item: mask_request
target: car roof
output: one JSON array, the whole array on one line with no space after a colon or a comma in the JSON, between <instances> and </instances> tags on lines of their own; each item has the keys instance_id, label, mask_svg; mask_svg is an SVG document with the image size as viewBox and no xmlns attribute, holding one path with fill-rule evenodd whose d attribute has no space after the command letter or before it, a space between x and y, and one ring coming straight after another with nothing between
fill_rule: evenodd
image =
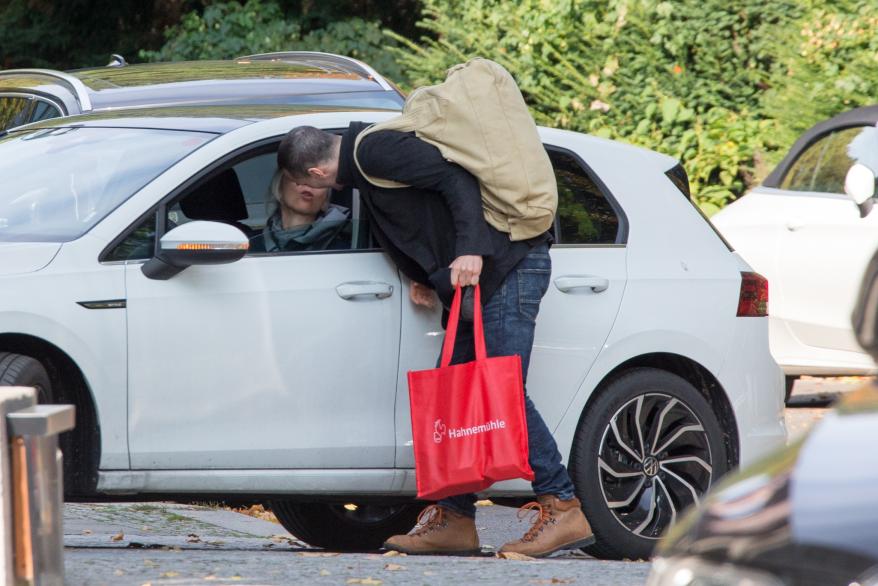
<instances>
[{"instance_id":1,"label":"car roof","mask_svg":"<svg viewBox=\"0 0 878 586\"><path fill-rule=\"evenodd\" d=\"M211 106L196 105L186 106L134 108L91 113L50 119L10 129L9 133L32 131L36 129L69 127L142 128L207 132L223 134L259 121L295 115L303 115L320 113L355 112L398 112L394 110L385 110L377 108L354 108L347 106L277 105L233 105Z\"/></svg>"},{"instance_id":2,"label":"car roof","mask_svg":"<svg viewBox=\"0 0 878 586\"><path fill-rule=\"evenodd\" d=\"M172 62L100 67L63 72L40 69L27 69L0 71L0 91L28 90L47 97L61 99L68 113L88 112L123 107L195 104L280 104L292 96L362 92L399 93L390 83L368 66L354 59L331 54L311 52L285 52L246 56L231 60Z\"/></svg>"},{"instance_id":3,"label":"car roof","mask_svg":"<svg viewBox=\"0 0 878 586\"><path fill-rule=\"evenodd\" d=\"M878 105L871 105L850 110L837 115L827 120L818 123L802 134L790 149L784 158L766 178L762 183L763 187L779 188L782 180L789 169L803 151L820 139L831 132L853 127L873 125L878 124Z\"/></svg>"}]
</instances>

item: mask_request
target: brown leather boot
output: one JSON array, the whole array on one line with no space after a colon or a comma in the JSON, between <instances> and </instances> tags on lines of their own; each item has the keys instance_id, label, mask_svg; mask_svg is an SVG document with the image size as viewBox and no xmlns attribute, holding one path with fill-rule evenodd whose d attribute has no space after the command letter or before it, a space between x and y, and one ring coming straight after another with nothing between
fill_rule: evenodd
<instances>
[{"instance_id":1,"label":"brown leather boot","mask_svg":"<svg viewBox=\"0 0 878 586\"><path fill-rule=\"evenodd\" d=\"M438 505L432 505L424 509L419 516L417 525L409 534L392 536L383 543L384 549L393 550L412 555L474 555L480 552L479 541L474 519Z\"/></svg>"},{"instance_id":2,"label":"brown leather boot","mask_svg":"<svg viewBox=\"0 0 878 586\"><path fill-rule=\"evenodd\" d=\"M534 513L532 526L521 539L506 544L498 551L505 553L513 552L533 557L544 557L558 550L578 548L593 544L595 540L590 526L581 509L581 504L578 498L564 501L553 495L543 495L538 497L538 502L528 503L519 509L519 519L529 512Z\"/></svg>"}]
</instances>

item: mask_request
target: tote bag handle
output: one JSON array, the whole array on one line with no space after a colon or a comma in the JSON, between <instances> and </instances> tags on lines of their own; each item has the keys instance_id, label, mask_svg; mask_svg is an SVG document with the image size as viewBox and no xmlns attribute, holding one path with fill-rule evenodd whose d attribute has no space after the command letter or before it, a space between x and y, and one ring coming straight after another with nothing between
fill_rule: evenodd
<instances>
[{"instance_id":1,"label":"tote bag handle","mask_svg":"<svg viewBox=\"0 0 878 586\"><path fill-rule=\"evenodd\" d=\"M455 289L455 293L449 315L440 366L444 368L450 365L456 338L461 308L462 289L458 284ZM482 315L482 307L480 299L480 287L477 283L474 292L474 317L473 322L474 332L475 354L476 360L483 360L487 358Z\"/></svg>"}]
</instances>

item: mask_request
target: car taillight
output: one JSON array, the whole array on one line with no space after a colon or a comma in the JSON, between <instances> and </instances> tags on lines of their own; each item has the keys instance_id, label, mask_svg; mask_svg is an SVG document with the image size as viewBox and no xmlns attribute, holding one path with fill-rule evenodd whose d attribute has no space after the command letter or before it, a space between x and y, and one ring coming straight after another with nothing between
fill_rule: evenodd
<instances>
[{"instance_id":1,"label":"car taillight","mask_svg":"<svg viewBox=\"0 0 878 586\"><path fill-rule=\"evenodd\" d=\"M755 272L741 272L741 278L742 276L737 317L764 317L768 315L768 283L767 279Z\"/></svg>"}]
</instances>

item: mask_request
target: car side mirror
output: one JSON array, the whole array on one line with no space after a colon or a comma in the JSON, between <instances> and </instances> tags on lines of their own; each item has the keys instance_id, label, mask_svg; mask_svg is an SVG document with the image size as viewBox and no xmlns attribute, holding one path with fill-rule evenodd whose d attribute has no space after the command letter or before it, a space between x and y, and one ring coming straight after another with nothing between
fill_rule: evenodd
<instances>
[{"instance_id":1,"label":"car side mirror","mask_svg":"<svg viewBox=\"0 0 878 586\"><path fill-rule=\"evenodd\" d=\"M860 211L861 217L866 217L872 209L874 201L876 185L876 176L874 171L867 166L861 163L855 163L848 171L846 175L844 188L846 193L857 205Z\"/></svg>"},{"instance_id":2,"label":"car side mirror","mask_svg":"<svg viewBox=\"0 0 878 586\"><path fill-rule=\"evenodd\" d=\"M142 272L148 278L158 280L167 280L189 266L196 265L224 264L234 262L243 257L249 248L249 240L243 232L234 226L218 222L206 221L192 221L176 227L169 231L161 238L157 255L142 266Z\"/></svg>"}]
</instances>

